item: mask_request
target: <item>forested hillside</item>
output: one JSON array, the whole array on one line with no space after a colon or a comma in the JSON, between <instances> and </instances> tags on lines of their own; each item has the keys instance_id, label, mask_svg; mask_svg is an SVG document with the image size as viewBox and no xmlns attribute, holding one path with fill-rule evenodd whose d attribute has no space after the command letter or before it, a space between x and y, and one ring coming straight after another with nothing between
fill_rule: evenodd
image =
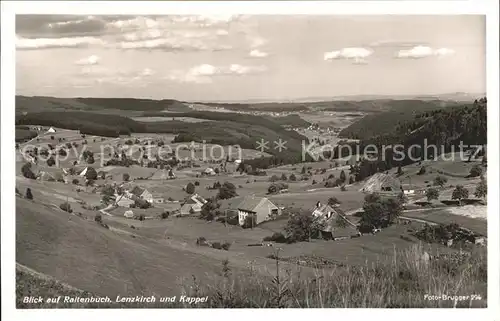
<instances>
[{"instance_id":1,"label":"forested hillside","mask_svg":"<svg viewBox=\"0 0 500 321\"><path fill-rule=\"evenodd\" d=\"M416 159L426 157L431 160L435 155L432 146L437 146L437 154L449 152L454 148L458 153L460 144L482 146L487 144L487 98L482 98L471 105L464 105L456 107L444 108L418 114L412 119L399 124L390 133L362 140L358 143L351 143L353 147L359 143L361 152L369 145L375 145L379 151L378 160L370 160L365 159L358 165L353 167L351 171L359 182L379 171L385 171L394 167L414 163ZM403 153L405 157L394 157L396 146L398 151ZM382 152L385 152L385 160L382 160ZM339 157L339 148L334 155ZM391 147L384 150L382 146ZM427 147L427 154L423 152Z\"/></svg>"},{"instance_id":2,"label":"forested hillside","mask_svg":"<svg viewBox=\"0 0 500 321\"><path fill-rule=\"evenodd\" d=\"M435 110L462 105L456 102L448 102L436 100L425 101L421 100L396 100L386 102L382 108L387 109L377 113L370 113L356 122L345 128L339 133L340 137L355 139L367 139L376 136L391 133L395 127L409 121L412 121L416 116L426 112L430 112Z\"/></svg>"}]
</instances>

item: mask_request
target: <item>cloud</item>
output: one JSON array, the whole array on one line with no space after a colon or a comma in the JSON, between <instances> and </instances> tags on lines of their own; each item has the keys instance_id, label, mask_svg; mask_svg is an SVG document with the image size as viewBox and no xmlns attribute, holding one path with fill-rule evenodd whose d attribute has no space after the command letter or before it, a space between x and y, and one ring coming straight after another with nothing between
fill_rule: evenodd
<instances>
[{"instance_id":1,"label":"cloud","mask_svg":"<svg viewBox=\"0 0 500 321\"><path fill-rule=\"evenodd\" d=\"M433 56L437 56L442 57L454 54L454 50L446 48L433 49L433 48L426 46L419 45L414 47L410 49L400 50L395 54L396 58L400 58L417 59L429 57Z\"/></svg>"},{"instance_id":2,"label":"cloud","mask_svg":"<svg viewBox=\"0 0 500 321\"><path fill-rule=\"evenodd\" d=\"M39 38L35 39L23 38L18 36L16 39L16 49L23 50L45 49L50 48L77 48L88 47L98 45L104 45L104 41L98 38L92 37L76 37L54 38Z\"/></svg>"},{"instance_id":3,"label":"cloud","mask_svg":"<svg viewBox=\"0 0 500 321\"><path fill-rule=\"evenodd\" d=\"M268 53L260 51L261 50L255 49L251 51L250 51L249 55L252 57L257 58L263 58L268 56Z\"/></svg>"},{"instance_id":4,"label":"cloud","mask_svg":"<svg viewBox=\"0 0 500 321\"><path fill-rule=\"evenodd\" d=\"M344 59L351 60L357 64L365 64L368 57L372 55L373 51L369 49L363 48L351 47L353 48L342 48L344 49L324 53L324 60L327 61L337 60Z\"/></svg>"},{"instance_id":5,"label":"cloud","mask_svg":"<svg viewBox=\"0 0 500 321\"><path fill-rule=\"evenodd\" d=\"M132 41L123 41L116 44L112 44L109 46L126 50L153 50L155 49L169 51L219 51L232 49L231 45L219 44L215 43L203 40L204 39L192 39L188 37L176 37L172 38L160 38L148 40Z\"/></svg>"},{"instance_id":6,"label":"cloud","mask_svg":"<svg viewBox=\"0 0 500 321\"><path fill-rule=\"evenodd\" d=\"M257 48L262 46L268 43L269 42L265 39L259 36L252 36L254 37L249 37L250 45L251 48Z\"/></svg>"},{"instance_id":7,"label":"cloud","mask_svg":"<svg viewBox=\"0 0 500 321\"><path fill-rule=\"evenodd\" d=\"M91 55L91 56L84 58L81 59L75 62L78 65L94 65L99 64L100 59L101 58L95 55Z\"/></svg>"},{"instance_id":8,"label":"cloud","mask_svg":"<svg viewBox=\"0 0 500 321\"><path fill-rule=\"evenodd\" d=\"M21 21L15 26L18 37L17 46L18 50L60 48L73 48L93 46L134 50L140 50L197 51L203 50L211 51L227 50L233 48L227 42L229 33L227 29L229 23L241 19L234 15L162 16L67 16L58 17L51 15L39 16L30 15L22 17Z\"/></svg>"},{"instance_id":9,"label":"cloud","mask_svg":"<svg viewBox=\"0 0 500 321\"><path fill-rule=\"evenodd\" d=\"M202 65L195 66L186 71L174 70L165 78L170 80L180 82L201 83L212 83L214 76L226 76L237 75L239 76L264 72L268 69L264 66L245 66L237 64L232 64L228 66L215 66L208 64L200 64Z\"/></svg>"},{"instance_id":10,"label":"cloud","mask_svg":"<svg viewBox=\"0 0 500 321\"><path fill-rule=\"evenodd\" d=\"M146 68L142 70L139 74L139 75L143 77L147 77L151 76L155 74L155 72L149 68Z\"/></svg>"}]
</instances>

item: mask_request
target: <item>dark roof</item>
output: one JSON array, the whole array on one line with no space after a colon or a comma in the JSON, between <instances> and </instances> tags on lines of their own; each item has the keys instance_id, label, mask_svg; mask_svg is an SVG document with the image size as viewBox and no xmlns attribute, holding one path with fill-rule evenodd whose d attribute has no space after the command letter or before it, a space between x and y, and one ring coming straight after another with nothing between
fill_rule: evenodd
<instances>
[{"instance_id":1,"label":"dark roof","mask_svg":"<svg viewBox=\"0 0 500 321\"><path fill-rule=\"evenodd\" d=\"M246 196L243 200L238 206L237 208L241 210L243 210L251 212L255 212L255 208L260 204L262 200L268 200L267 198L250 196Z\"/></svg>"},{"instance_id":2,"label":"dark roof","mask_svg":"<svg viewBox=\"0 0 500 321\"><path fill-rule=\"evenodd\" d=\"M131 190L131 193L137 196L141 196L142 194L145 190L137 186L135 187Z\"/></svg>"}]
</instances>

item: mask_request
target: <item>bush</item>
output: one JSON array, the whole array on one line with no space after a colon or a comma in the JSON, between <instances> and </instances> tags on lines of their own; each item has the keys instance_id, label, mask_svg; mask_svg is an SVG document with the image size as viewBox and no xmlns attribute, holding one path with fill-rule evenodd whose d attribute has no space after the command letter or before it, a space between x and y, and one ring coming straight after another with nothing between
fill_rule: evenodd
<instances>
[{"instance_id":1,"label":"bush","mask_svg":"<svg viewBox=\"0 0 500 321\"><path fill-rule=\"evenodd\" d=\"M129 181L130 177L131 176L127 173L124 173L122 177L125 182Z\"/></svg>"},{"instance_id":2,"label":"bush","mask_svg":"<svg viewBox=\"0 0 500 321\"><path fill-rule=\"evenodd\" d=\"M194 185L197 186L201 185L200 184L200 182L199 181L195 181Z\"/></svg>"},{"instance_id":3,"label":"bush","mask_svg":"<svg viewBox=\"0 0 500 321\"><path fill-rule=\"evenodd\" d=\"M30 179L36 179L36 175L32 172L31 167L31 163L27 163L22 166L21 171L24 177Z\"/></svg>"},{"instance_id":4,"label":"bush","mask_svg":"<svg viewBox=\"0 0 500 321\"><path fill-rule=\"evenodd\" d=\"M275 182L277 183L272 183L268 188L268 194L274 194L280 192L280 191L288 188L288 186L286 183L280 182Z\"/></svg>"},{"instance_id":5,"label":"bush","mask_svg":"<svg viewBox=\"0 0 500 321\"><path fill-rule=\"evenodd\" d=\"M33 196L30 188L27 188L26 191L25 198L31 200L33 200Z\"/></svg>"},{"instance_id":6,"label":"bush","mask_svg":"<svg viewBox=\"0 0 500 321\"><path fill-rule=\"evenodd\" d=\"M148 209L148 208L152 207L150 203L148 201L141 199L136 199L134 203L136 208L144 209Z\"/></svg>"},{"instance_id":7,"label":"bush","mask_svg":"<svg viewBox=\"0 0 500 321\"><path fill-rule=\"evenodd\" d=\"M215 242L213 243L212 244L212 248L221 250L222 248L222 246L220 242Z\"/></svg>"},{"instance_id":8,"label":"bush","mask_svg":"<svg viewBox=\"0 0 500 321\"><path fill-rule=\"evenodd\" d=\"M207 245L207 242L205 237L198 237L196 241L196 244L199 246Z\"/></svg>"},{"instance_id":9,"label":"bush","mask_svg":"<svg viewBox=\"0 0 500 321\"><path fill-rule=\"evenodd\" d=\"M487 194L487 183L483 176L478 184L477 183L476 189L474 195L479 198L485 198Z\"/></svg>"},{"instance_id":10,"label":"bush","mask_svg":"<svg viewBox=\"0 0 500 321\"><path fill-rule=\"evenodd\" d=\"M279 180L279 177L276 175L272 175L269 179L270 182L275 182Z\"/></svg>"},{"instance_id":11,"label":"bush","mask_svg":"<svg viewBox=\"0 0 500 321\"><path fill-rule=\"evenodd\" d=\"M478 165L476 165L472 167L468 176L471 177L477 177L482 175L483 173L483 168Z\"/></svg>"},{"instance_id":12,"label":"bush","mask_svg":"<svg viewBox=\"0 0 500 321\"><path fill-rule=\"evenodd\" d=\"M236 189L235 185L229 182L224 182L220 188L219 187L219 191L216 197L218 198L216 199L229 199L239 195L236 193Z\"/></svg>"},{"instance_id":13,"label":"bush","mask_svg":"<svg viewBox=\"0 0 500 321\"><path fill-rule=\"evenodd\" d=\"M223 249L227 251L228 251L231 246L231 243L227 242L225 242L221 245L222 249Z\"/></svg>"},{"instance_id":14,"label":"bush","mask_svg":"<svg viewBox=\"0 0 500 321\"><path fill-rule=\"evenodd\" d=\"M452 193L452 200L457 200L461 201L461 200L469 197L469 191L461 185L457 185L453 192Z\"/></svg>"},{"instance_id":15,"label":"bush","mask_svg":"<svg viewBox=\"0 0 500 321\"><path fill-rule=\"evenodd\" d=\"M60 209L69 213L72 213L72 210L70 204L67 202L60 204Z\"/></svg>"},{"instance_id":16,"label":"bush","mask_svg":"<svg viewBox=\"0 0 500 321\"><path fill-rule=\"evenodd\" d=\"M297 179L294 173L293 173L289 176L289 180L292 181L296 181Z\"/></svg>"},{"instance_id":17,"label":"bush","mask_svg":"<svg viewBox=\"0 0 500 321\"><path fill-rule=\"evenodd\" d=\"M446 177L442 176L437 176L434 180L434 185L437 186L443 187L447 182L448 181Z\"/></svg>"},{"instance_id":18,"label":"bush","mask_svg":"<svg viewBox=\"0 0 500 321\"><path fill-rule=\"evenodd\" d=\"M165 211L161 214L161 218L163 219L167 219L169 217L170 213L169 211Z\"/></svg>"},{"instance_id":19,"label":"bush","mask_svg":"<svg viewBox=\"0 0 500 321\"><path fill-rule=\"evenodd\" d=\"M189 182L186 186L185 190L186 192L186 193L190 194L194 194L195 192L195 185L193 183Z\"/></svg>"},{"instance_id":20,"label":"bush","mask_svg":"<svg viewBox=\"0 0 500 321\"><path fill-rule=\"evenodd\" d=\"M86 174L85 172L85 178L86 176L87 180L91 180L93 181L97 179L98 177L96 170L92 167L88 167L87 170Z\"/></svg>"},{"instance_id":21,"label":"bush","mask_svg":"<svg viewBox=\"0 0 500 321\"><path fill-rule=\"evenodd\" d=\"M418 175L424 175L426 173L426 169L425 166L422 166L417 174Z\"/></svg>"},{"instance_id":22,"label":"bush","mask_svg":"<svg viewBox=\"0 0 500 321\"><path fill-rule=\"evenodd\" d=\"M264 238L263 240L266 241L272 241L278 243L287 243L287 239L284 234L283 234L279 232L275 232L270 236Z\"/></svg>"},{"instance_id":23,"label":"bush","mask_svg":"<svg viewBox=\"0 0 500 321\"><path fill-rule=\"evenodd\" d=\"M102 223L102 215L99 213L97 213L94 218L94 221L98 223Z\"/></svg>"},{"instance_id":24,"label":"bush","mask_svg":"<svg viewBox=\"0 0 500 321\"><path fill-rule=\"evenodd\" d=\"M55 161L53 157L50 157L47 161L47 166L51 167L51 166L55 165Z\"/></svg>"},{"instance_id":25,"label":"bush","mask_svg":"<svg viewBox=\"0 0 500 321\"><path fill-rule=\"evenodd\" d=\"M439 197L439 191L435 188L430 188L426 190L426 196L428 201L435 200L437 200Z\"/></svg>"},{"instance_id":26,"label":"bush","mask_svg":"<svg viewBox=\"0 0 500 321\"><path fill-rule=\"evenodd\" d=\"M333 206L340 204L342 203L334 196L333 196L328 199L328 205Z\"/></svg>"}]
</instances>

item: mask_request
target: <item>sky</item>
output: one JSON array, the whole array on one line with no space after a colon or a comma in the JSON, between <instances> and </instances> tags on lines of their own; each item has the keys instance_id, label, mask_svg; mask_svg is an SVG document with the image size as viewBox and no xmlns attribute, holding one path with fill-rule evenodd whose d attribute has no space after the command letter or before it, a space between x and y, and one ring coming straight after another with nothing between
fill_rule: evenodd
<instances>
[{"instance_id":1,"label":"sky","mask_svg":"<svg viewBox=\"0 0 500 321\"><path fill-rule=\"evenodd\" d=\"M400 15L362 16L312 16L308 15L292 16L263 15L257 16L235 15L185 16L133 16L17 15L16 20L16 94L32 96L37 95L61 97L126 97L196 101L238 101L258 99L280 101L311 97L329 97L359 95L419 95L461 92L482 93L486 91L485 16L464 15L446 16L404 16Z\"/></svg>"}]
</instances>

